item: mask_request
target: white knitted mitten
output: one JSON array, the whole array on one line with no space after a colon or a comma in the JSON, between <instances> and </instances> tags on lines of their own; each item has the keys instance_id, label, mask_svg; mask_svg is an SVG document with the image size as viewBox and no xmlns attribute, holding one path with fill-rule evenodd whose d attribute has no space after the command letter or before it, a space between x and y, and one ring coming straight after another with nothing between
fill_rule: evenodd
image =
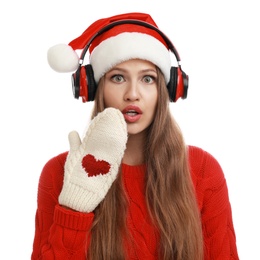
<instances>
[{"instance_id":1,"label":"white knitted mitten","mask_svg":"<svg viewBox=\"0 0 260 260\"><path fill-rule=\"evenodd\" d=\"M74 131L69 134L70 150L66 160L63 187L59 197L59 203L77 211L84 212L92 212L99 204L103 200L116 177L117 177L119 167L126 147L127 137L127 130L126 123L122 114L119 110L112 108L107 108L96 116L91 122L85 136L81 142L80 138L77 132Z\"/></svg>"}]
</instances>

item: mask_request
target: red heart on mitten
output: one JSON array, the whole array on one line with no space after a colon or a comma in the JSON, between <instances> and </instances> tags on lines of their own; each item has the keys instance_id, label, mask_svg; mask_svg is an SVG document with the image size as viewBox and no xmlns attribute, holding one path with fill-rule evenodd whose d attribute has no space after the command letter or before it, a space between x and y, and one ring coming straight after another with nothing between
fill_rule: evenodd
<instances>
[{"instance_id":1,"label":"red heart on mitten","mask_svg":"<svg viewBox=\"0 0 260 260\"><path fill-rule=\"evenodd\" d=\"M87 154L82 160L82 165L85 170L88 174L89 177L96 176L100 174L102 174L103 175L108 173L110 169L111 165L107 162L103 160L96 160L96 159L93 155L89 154Z\"/></svg>"}]
</instances>

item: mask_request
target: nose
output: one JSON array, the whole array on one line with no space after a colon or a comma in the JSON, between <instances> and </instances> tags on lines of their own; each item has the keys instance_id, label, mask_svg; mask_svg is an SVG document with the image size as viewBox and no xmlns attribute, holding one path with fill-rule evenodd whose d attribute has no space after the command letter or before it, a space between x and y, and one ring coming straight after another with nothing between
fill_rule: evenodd
<instances>
[{"instance_id":1,"label":"nose","mask_svg":"<svg viewBox=\"0 0 260 260\"><path fill-rule=\"evenodd\" d=\"M138 84L136 81L132 81L128 83L124 97L125 100L128 101L135 101L140 99L140 95L139 91Z\"/></svg>"}]
</instances>

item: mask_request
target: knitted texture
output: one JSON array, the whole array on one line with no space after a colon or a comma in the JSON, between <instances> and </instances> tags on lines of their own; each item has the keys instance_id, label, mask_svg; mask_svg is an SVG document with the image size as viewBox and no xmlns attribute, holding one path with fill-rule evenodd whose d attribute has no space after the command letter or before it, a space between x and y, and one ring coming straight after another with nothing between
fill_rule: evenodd
<instances>
[{"instance_id":1,"label":"knitted texture","mask_svg":"<svg viewBox=\"0 0 260 260\"><path fill-rule=\"evenodd\" d=\"M86 241L92 226L94 217L94 212L87 213L77 212L66 209L58 205L58 198L63 184L64 166L67 156L67 152L50 159L44 167L40 177L38 191L38 200L35 225L35 233L32 256L32 260L44 259L49 260L61 260L66 259L77 260L86 259L86 251L88 247L88 241ZM228 195L226 182L221 168L216 160L208 153L196 147L189 147L189 160L191 173L196 193L197 200L201 214L205 248L204 255L204 260L239 260L236 245L236 238L232 218L232 213ZM145 178L146 170L145 165L133 166L122 164L123 181L125 185L125 190L129 199L129 204L128 213L126 218L127 226L133 240L126 244L126 260L144 259L145 260L159 260L157 253L159 242L157 231L149 217L148 210L145 201Z\"/></svg>"},{"instance_id":2,"label":"knitted texture","mask_svg":"<svg viewBox=\"0 0 260 260\"><path fill-rule=\"evenodd\" d=\"M63 187L59 197L59 202L60 204L81 212L92 212L104 198L116 177L117 177L119 167L126 147L127 135L126 123L122 114L119 110L112 108L108 108L96 116L92 121L81 143L78 133L74 131L69 134L70 150L65 165L65 171Z\"/></svg>"}]
</instances>

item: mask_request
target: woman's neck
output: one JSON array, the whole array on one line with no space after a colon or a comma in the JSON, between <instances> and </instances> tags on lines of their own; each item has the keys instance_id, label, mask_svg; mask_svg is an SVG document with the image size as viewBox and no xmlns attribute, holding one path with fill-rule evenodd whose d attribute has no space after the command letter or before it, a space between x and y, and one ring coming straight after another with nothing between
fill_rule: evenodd
<instances>
[{"instance_id":1,"label":"woman's neck","mask_svg":"<svg viewBox=\"0 0 260 260\"><path fill-rule=\"evenodd\" d=\"M138 134L128 136L128 140L126 146L126 148L123 159L123 163L130 165L139 165L144 163L144 150L146 134L147 133L143 132Z\"/></svg>"}]
</instances>

